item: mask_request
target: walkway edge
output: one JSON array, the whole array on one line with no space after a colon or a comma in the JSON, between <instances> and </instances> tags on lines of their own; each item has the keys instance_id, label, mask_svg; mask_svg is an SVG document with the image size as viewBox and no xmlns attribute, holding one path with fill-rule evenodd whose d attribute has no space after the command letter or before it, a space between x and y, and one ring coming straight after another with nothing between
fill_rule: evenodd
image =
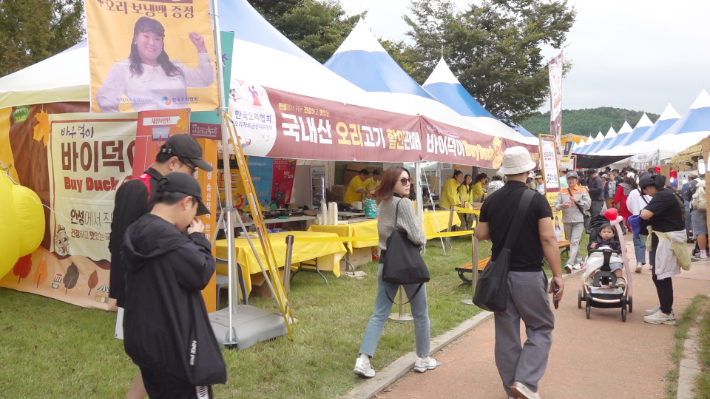
<instances>
[{"instance_id":1,"label":"walkway edge","mask_svg":"<svg viewBox=\"0 0 710 399\"><path fill-rule=\"evenodd\" d=\"M377 372L374 378L366 380L359 384L349 392L341 397L341 399L370 399L385 389L413 369L416 356L416 352L409 352L396 360L383 369ZM493 316L493 312L481 311L473 317L463 322L459 325L448 331L432 339L430 345L430 353L433 355L439 351ZM574 276L584 270L578 270L570 274L562 274L565 280Z\"/></svg>"}]
</instances>

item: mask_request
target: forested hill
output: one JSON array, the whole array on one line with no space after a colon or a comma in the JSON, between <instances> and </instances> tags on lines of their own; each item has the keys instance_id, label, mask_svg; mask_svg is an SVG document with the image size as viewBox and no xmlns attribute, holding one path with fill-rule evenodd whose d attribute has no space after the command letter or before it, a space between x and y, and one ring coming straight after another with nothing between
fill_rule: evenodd
<instances>
[{"instance_id":1,"label":"forested hill","mask_svg":"<svg viewBox=\"0 0 710 399\"><path fill-rule=\"evenodd\" d=\"M624 121L628 121L632 128L634 127L643 115L643 111L635 111L610 107L601 107L592 109L568 110L562 110L562 128L563 134L571 133L580 135L589 136L590 132L594 137L600 131L606 135L611 125L617 133L622 126ZM549 133L549 112L528 118L520 124L530 132L535 135L542 133ZM653 123L658 119L659 115L656 114L646 113Z\"/></svg>"}]
</instances>

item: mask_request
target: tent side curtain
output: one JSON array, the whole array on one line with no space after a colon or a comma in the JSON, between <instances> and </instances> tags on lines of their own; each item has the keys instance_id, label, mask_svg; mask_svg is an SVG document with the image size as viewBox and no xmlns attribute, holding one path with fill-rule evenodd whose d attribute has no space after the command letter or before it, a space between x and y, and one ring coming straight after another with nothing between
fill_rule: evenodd
<instances>
[{"instance_id":1,"label":"tent side curtain","mask_svg":"<svg viewBox=\"0 0 710 399\"><path fill-rule=\"evenodd\" d=\"M375 162L414 162L425 160L494 168L500 167L503 152L506 148L520 144L514 141L480 133L445 124L424 116L408 115L299 95L265 87L266 96L259 96L257 103L252 98L236 94L237 100L230 98L229 111L242 143L246 155L287 158ZM536 146L529 146L528 150L537 153Z\"/></svg>"},{"instance_id":2,"label":"tent side curtain","mask_svg":"<svg viewBox=\"0 0 710 399\"><path fill-rule=\"evenodd\" d=\"M577 167L584 168L600 168L614 163L629 157L627 156L598 156L581 154L576 155L577 162Z\"/></svg>"}]
</instances>

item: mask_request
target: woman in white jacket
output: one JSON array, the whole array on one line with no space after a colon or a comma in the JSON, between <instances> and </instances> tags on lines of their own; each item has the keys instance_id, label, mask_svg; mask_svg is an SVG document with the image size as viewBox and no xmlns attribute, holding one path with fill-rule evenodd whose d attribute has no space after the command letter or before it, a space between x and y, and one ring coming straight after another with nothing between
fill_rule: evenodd
<instances>
[{"instance_id":1,"label":"woman in white jacket","mask_svg":"<svg viewBox=\"0 0 710 399\"><path fill-rule=\"evenodd\" d=\"M554 205L556 209L562 210L565 234L570 243L569 258L565 267L568 273L575 269L581 269L582 257L579 246L585 228L584 223L584 213L591 207L591 199L587 191L584 187L577 185L578 179L578 174L573 171L569 171L566 176L568 188L560 190Z\"/></svg>"}]
</instances>

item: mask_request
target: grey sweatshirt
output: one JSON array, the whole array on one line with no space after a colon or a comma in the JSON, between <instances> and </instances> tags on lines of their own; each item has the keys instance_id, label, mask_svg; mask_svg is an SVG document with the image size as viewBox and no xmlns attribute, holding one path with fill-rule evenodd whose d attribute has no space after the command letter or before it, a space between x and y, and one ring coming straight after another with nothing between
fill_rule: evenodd
<instances>
[{"instance_id":1,"label":"grey sweatshirt","mask_svg":"<svg viewBox=\"0 0 710 399\"><path fill-rule=\"evenodd\" d=\"M382 201L379 206L378 222L379 248L383 250L387 250L387 240L392 232L397 228L406 231L409 239L417 245L422 246L426 244L426 237L420 226L420 223L416 215L412 202L406 198L395 197L386 201ZM395 208L399 202L403 202L399 207L399 212L397 220L397 226L395 226Z\"/></svg>"}]
</instances>

